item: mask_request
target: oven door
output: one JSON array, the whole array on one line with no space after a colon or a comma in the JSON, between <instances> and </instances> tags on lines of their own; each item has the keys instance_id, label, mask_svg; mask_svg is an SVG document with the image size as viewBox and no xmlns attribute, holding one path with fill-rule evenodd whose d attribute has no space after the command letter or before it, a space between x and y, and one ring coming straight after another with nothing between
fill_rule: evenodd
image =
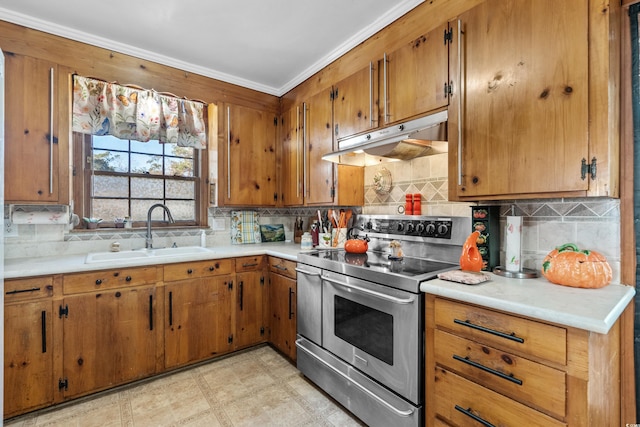
<instances>
[{"instance_id":1,"label":"oven door","mask_svg":"<svg viewBox=\"0 0 640 427\"><path fill-rule=\"evenodd\" d=\"M421 385L423 370L422 295L408 292L324 270L322 274L323 292L323 347L361 371L415 404L420 405L423 400L423 391Z\"/></svg>"}]
</instances>

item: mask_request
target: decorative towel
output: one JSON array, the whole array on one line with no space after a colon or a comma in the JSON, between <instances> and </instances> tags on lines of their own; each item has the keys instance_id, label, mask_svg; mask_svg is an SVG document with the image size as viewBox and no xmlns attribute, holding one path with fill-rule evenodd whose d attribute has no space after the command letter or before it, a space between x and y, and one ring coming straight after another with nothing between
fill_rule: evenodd
<instances>
[{"instance_id":1,"label":"decorative towel","mask_svg":"<svg viewBox=\"0 0 640 427\"><path fill-rule=\"evenodd\" d=\"M259 216L258 212L248 211L231 211L231 244L244 244L261 242L261 236L259 224Z\"/></svg>"}]
</instances>

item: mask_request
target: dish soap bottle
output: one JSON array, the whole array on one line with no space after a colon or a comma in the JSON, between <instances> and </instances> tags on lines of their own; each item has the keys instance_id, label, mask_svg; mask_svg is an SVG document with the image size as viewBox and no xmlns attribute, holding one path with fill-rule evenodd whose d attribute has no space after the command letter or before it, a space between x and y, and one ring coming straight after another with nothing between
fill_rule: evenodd
<instances>
[{"instance_id":1,"label":"dish soap bottle","mask_svg":"<svg viewBox=\"0 0 640 427\"><path fill-rule=\"evenodd\" d=\"M200 246L202 247L206 247L206 235L205 230L201 230L200 239Z\"/></svg>"}]
</instances>

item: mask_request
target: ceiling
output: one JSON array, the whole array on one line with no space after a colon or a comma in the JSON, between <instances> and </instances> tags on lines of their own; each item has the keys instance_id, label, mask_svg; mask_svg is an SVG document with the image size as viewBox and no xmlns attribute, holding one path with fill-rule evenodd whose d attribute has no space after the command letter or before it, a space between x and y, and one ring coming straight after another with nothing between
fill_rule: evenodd
<instances>
[{"instance_id":1,"label":"ceiling","mask_svg":"<svg viewBox=\"0 0 640 427\"><path fill-rule=\"evenodd\" d=\"M0 0L0 19L188 71L278 96L282 95L425 0L152 0L111 0L107 2L96 0Z\"/></svg>"}]
</instances>

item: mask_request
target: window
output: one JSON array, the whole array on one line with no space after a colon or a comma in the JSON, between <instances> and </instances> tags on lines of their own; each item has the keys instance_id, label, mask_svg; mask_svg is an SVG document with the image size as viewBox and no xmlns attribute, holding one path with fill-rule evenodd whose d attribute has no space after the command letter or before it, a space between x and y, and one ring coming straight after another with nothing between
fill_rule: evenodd
<instances>
[{"instance_id":1,"label":"window","mask_svg":"<svg viewBox=\"0 0 640 427\"><path fill-rule=\"evenodd\" d=\"M202 151L187 147L181 147L174 144L162 144L157 141L142 142L118 139L112 136L85 135L74 132L74 146L76 157L74 164L74 198L76 202L75 210L80 216L101 218L100 227L114 227L115 218L131 217L134 226L146 226L148 208L157 203L165 204L170 210L177 225L185 226L194 225L202 225L207 216L200 207L206 205L206 198L200 194L201 184L201 176L206 176L201 169L201 157L206 158L206 150ZM163 209L155 209L151 220L159 222L153 226L160 225L167 219Z\"/></svg>"}]
</instances>

